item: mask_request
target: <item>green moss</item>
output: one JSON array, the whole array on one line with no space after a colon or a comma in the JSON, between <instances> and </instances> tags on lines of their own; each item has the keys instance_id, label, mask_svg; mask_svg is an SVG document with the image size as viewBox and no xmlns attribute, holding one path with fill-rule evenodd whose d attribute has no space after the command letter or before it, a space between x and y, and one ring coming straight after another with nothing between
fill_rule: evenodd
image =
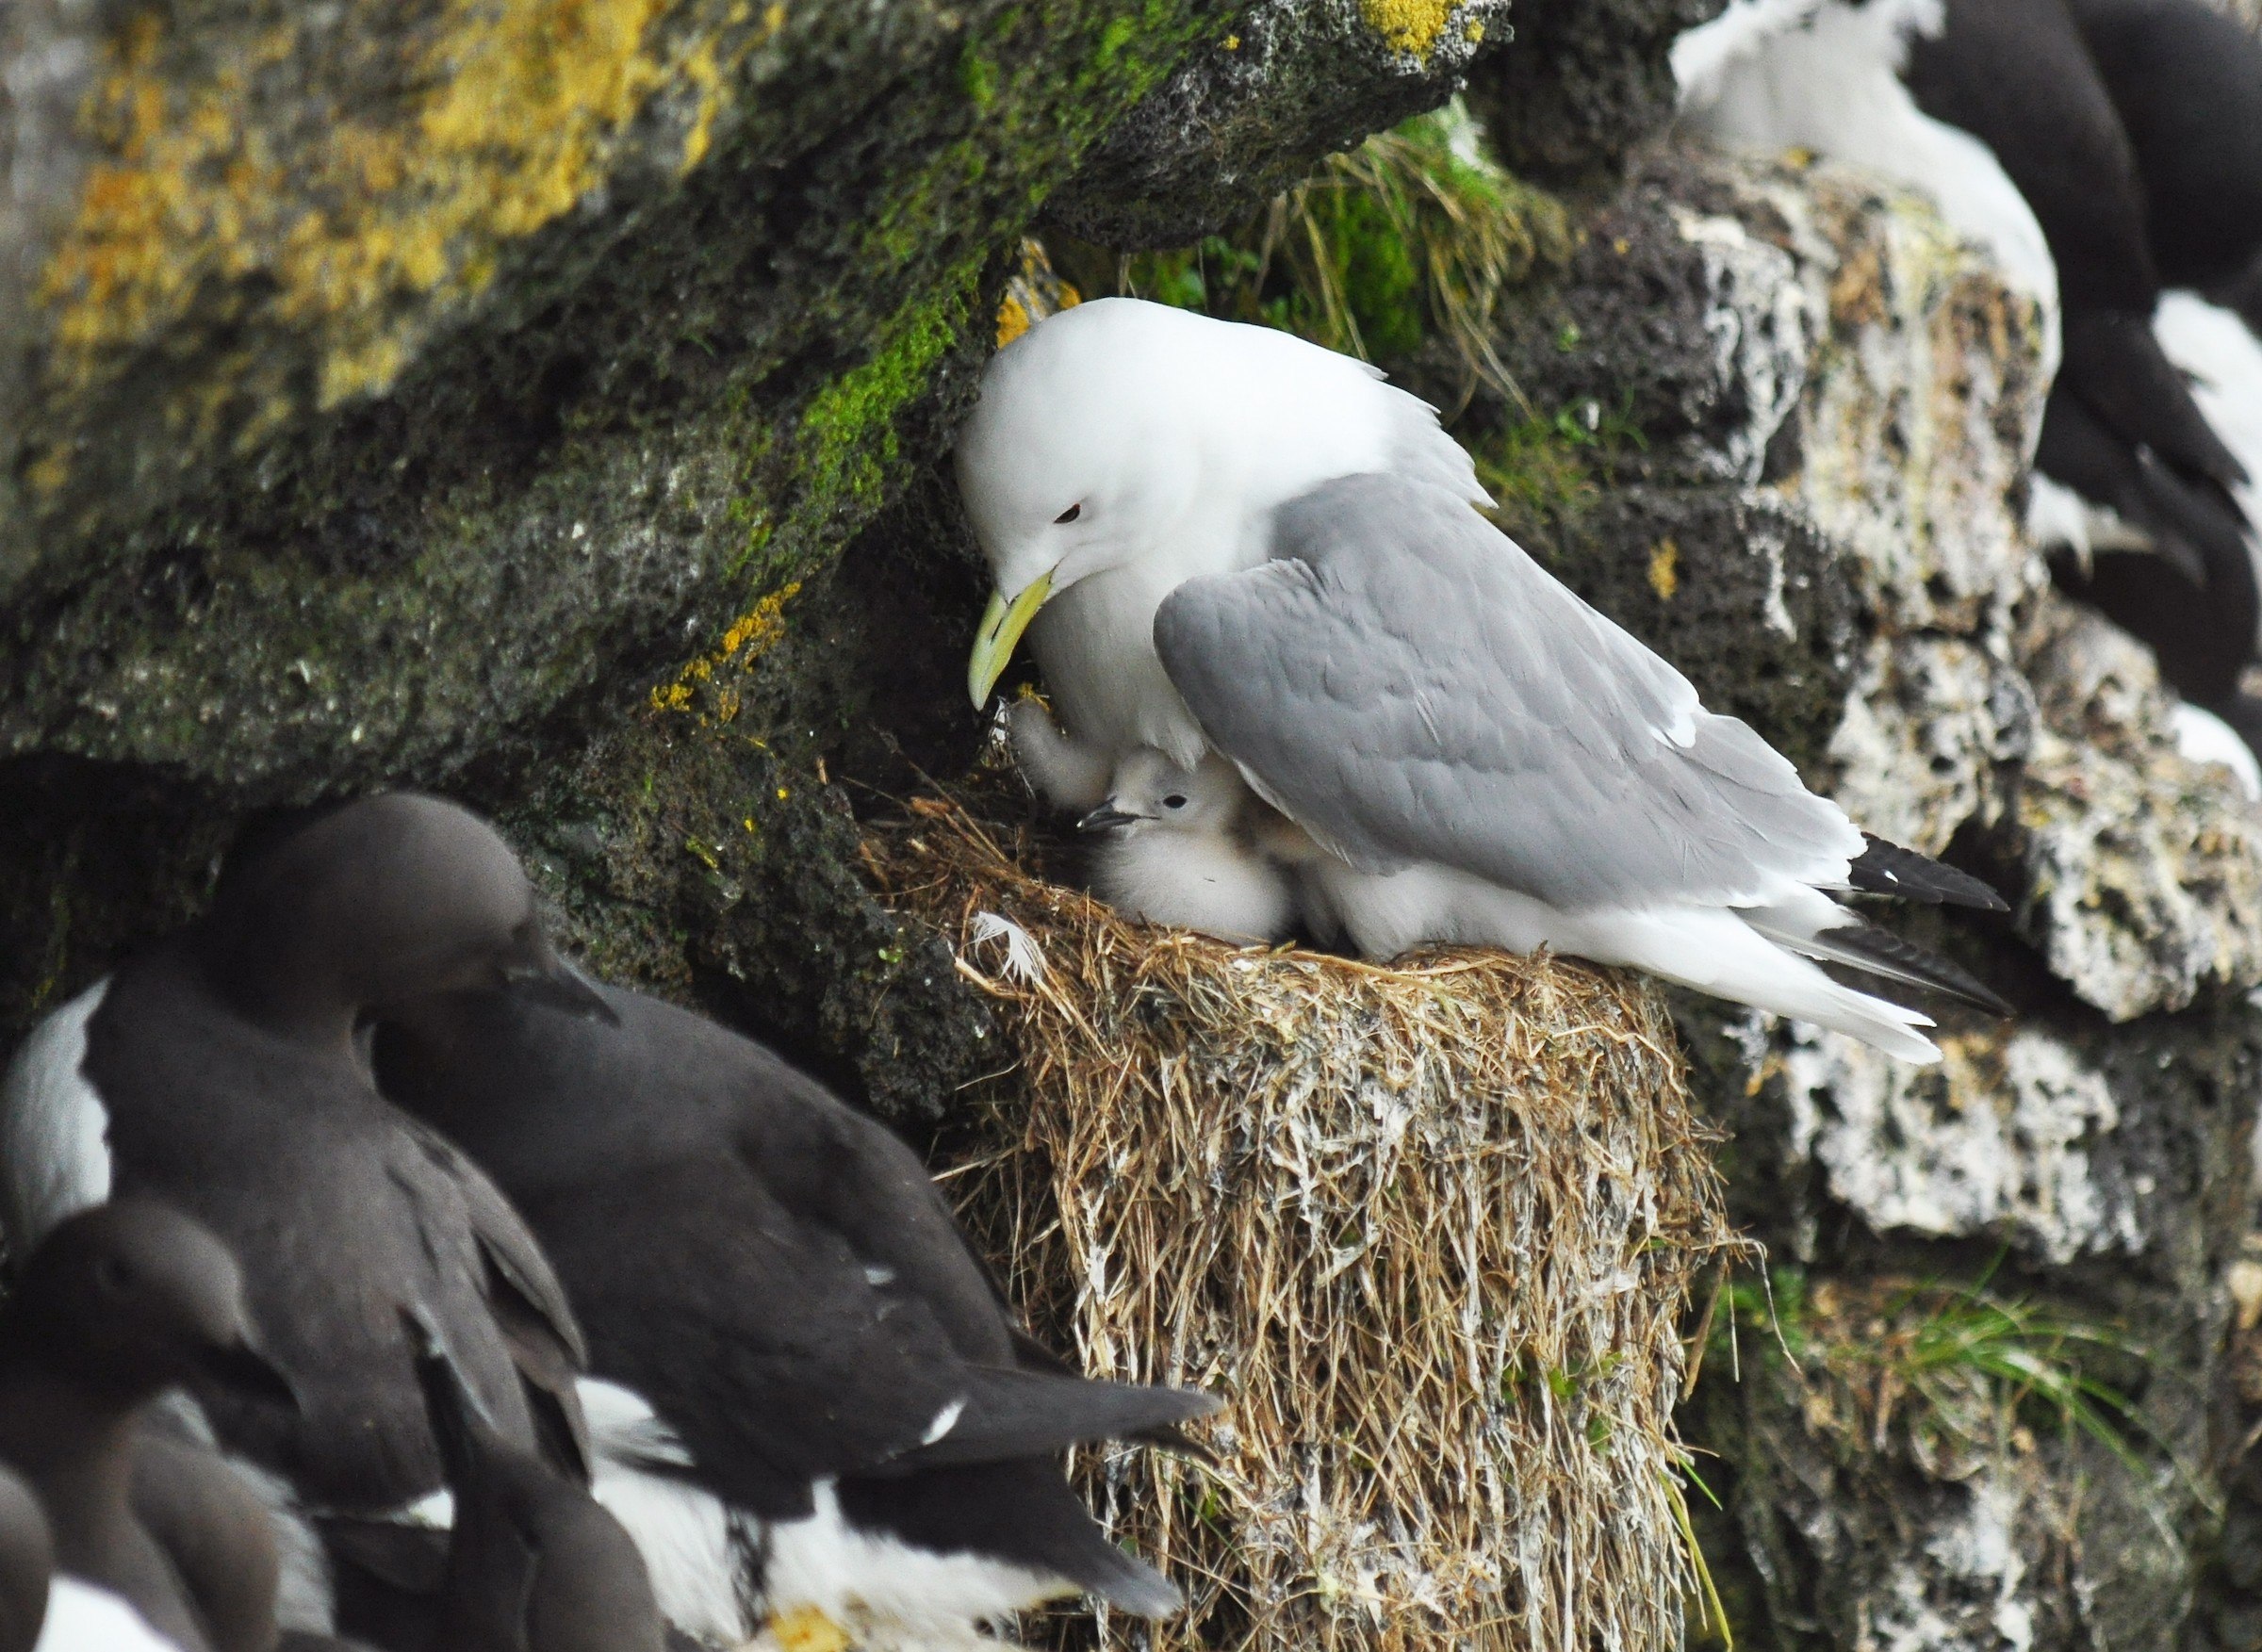
<instances>
[{"instance_id":1,"label":"green moss","mask_svg":"<svg viewBox=\"0 0 2262 1652\"><path fill-rule=\"evenodd\" d=\"M979 112L987 114L996 103L999 72L995 63L971 46L960 57L959 68L959 85Z\"/></svg>"},{"instance_id":2,"label":"green moss","mask_svg":"<svg viewBox=\"0 0 2262 1652\"><path fill-rule=\"evenodd\" d=\"M1615 412L1605 412L1598 401L1586 401L1545 417L1534 416L1477 433L1461 433L1471 449L1480 480L1496 499L1498 518L1509 528L1576 515L1594 502L1627 451L1647 447L1646 438L1628 414L1626 402Z\"/></svg>"},{"instance_id":3,"label":"green moss","mask_svg":"<svg viewBox=\"0 0 2262 1652\"><path fill-rule=\"evenodd\" d=\"M2145 1444L2165 1449L2121 1384L2143 1382L2151 1355L2117 1326L1992 1288L1992 1272L1966 1284L1882 1280L1812 1282L1797 1268L1777 1268L1763 1280L1729 1282L1714 1317L1708 1358L1730 1368L1754 1354L1767 1366L1795 1366L1808 1396L1807 1419L1851 1451L1874 1451L1891 1436L1941 1462L1959 1452L2002 1450L2013 1423L2089 1436L2141 1480L2148 1476L2139 1455Z\"/></svg>"},{"instance_id":4,"label":"green moss","mask_svg":"<svg viewBox=\"0 0 2262 1652\"><path fill-rule=\"evenodd\" d=\"M926 389L933 367L959 337L966 326L979 267L969 267L944 282L940 290L912 301L887 324L883 343L870 361L839 378L813 398L799 420L800 480L818 501L851 500L866 509L876 508L901 456L894 418Z\"/></svg>"},{"instance_id":5,"label":"green moss","mask_svg":"<svg viewBox=\"0 0 2262 1652\"><path fill-rule=\"evenodd\" d=\"M1490 334L1500 297L1537 270L1567 265L1573 241L1566 211L1554 198L1511 176L1487 155L1478 130L1458 103L1411 121L1326 162L1317 173L1225 235L1209 237L1197 246L1140 254L1128 260L1120 284L1113 267L1077 270L1093 291L1120 290L1222 317L1277 326L1368 360L1409 357L1433 335L1443 335L1461 360L1469 384L1486 380L1512 398L1494 353Z\"/></svg>"},{"instance_id":6,"label":"green moss","mask_svg":"<svg viewBox=\"0 0 2262 1652\"><path fill-rule=\"evenodd\" d=\"M1102 68L1111 67L1123 49L1139 35L1139 24L1128 18L1117 18L1109 23L1103 32L1095 61Z\"/></svg>"}]
</instances>

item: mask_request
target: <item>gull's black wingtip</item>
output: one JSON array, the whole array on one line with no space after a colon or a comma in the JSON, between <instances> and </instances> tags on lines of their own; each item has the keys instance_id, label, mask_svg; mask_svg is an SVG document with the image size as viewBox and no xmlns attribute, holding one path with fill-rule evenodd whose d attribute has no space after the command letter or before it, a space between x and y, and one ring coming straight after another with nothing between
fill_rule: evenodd
<instances>
[{"instance_id":1,"label":"gull's black wingtip","mask_svg":"<svg viewBox=\"0 0 2262 1652\"><path fill-rule=\"evenodd\" d=\"M1889 930L1864 924L1827 931L1834 961L1918 986L1992 1016L2007 1019L2017 1014L2013 1006L1960 965Z\"/></svg>"},{"instance_id":2,"label":"gull's black wingtip","mask_svg":"<svg viewBox=\"0 0 2262 1652\"><path fill-rule=\"evenodd\" d=\"M1929 905L1948 905L1996 912L2008 911L2008 902L1983 880L1870 833L1864 832L1865 851L1849 867L1849 881L1853 889L1862 892L1891 895Z\"/></svg>"}]
</instances>

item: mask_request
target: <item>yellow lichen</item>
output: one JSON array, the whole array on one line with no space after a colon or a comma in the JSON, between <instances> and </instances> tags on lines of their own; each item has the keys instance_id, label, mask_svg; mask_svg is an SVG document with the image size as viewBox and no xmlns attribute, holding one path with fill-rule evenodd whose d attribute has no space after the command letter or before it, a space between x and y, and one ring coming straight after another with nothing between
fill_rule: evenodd
<instances>
[{"instance_id":1,"label":"yellow lichen","mask_svg":"<svg viewBox=\"0 0 2262 1652\"><path fill-rule=\"evenodd\" d=\"M654 687L647 701L654 712L688 712L694 710L697 688L712 682L718 669L732 664L743 670L765 654L784 634L783 608L802 588L801 581L793 581L760 600L728 628L716 648L682 665L674 682ZM716 686L713 700L713 721L726 724L733 719L741 705L738 690L725 684Z\"/></svg>"},{"instance_id":2,"label":"yellow lichen","mask_svg":"<svg viewBox=\"0 0 2262 1652\"><path fill-rule=\"evenodd\" d=\"M1009 279L996 317L995 342L1000 350L1024 334L1036 321L1082 303L1079 291L1055 271L1041 243L1025 237L1022 243L1019 268Z\"/></svg>"},{"instance_id":3,"label":"yellow lichen","mask_svg":"<svg viewBox=\"0 0 2262 1652\"><path fill-rule=\"evenodd\" d=\"M1676 596L1679 585L1678 562L1680 553L1676 541L1669 537L1660 541L1652 549L1648 564L1647 578L1650 587L1661 600L1669 601Z\"/></svg>"},{"instance_id":4,"label":"yellow lichen","mask_svg":"<svg viewBox=\"0 0 2262 1652\"><path fill-rule=\"evenodd\" d=\"M311 131L262 123L268 108L303 107L304 98L261 100L260 81L274 72L320 82L334 52L298 18L224 47L171 39L156 8L141 11L122 33L80 118L103 156L88 169L74 216L41 273L36 299L50 314L50 380L84 389L120 373L200 307L235 331L274 324L314 336L317 395L322 405L388 386L411 356L438 303L478 293L494 276L501 249L566 213L606 177L613 146L664 87L692 91L684 167L704 157L731 72L751 44L717 0L446 0L400 50L398 100L369 106L340 96L336 116ZM226 406L231 387L215 385L205 405L168 410L178 425L200 428ZM664 9L715 12L706 28L657 28ZM282 392L238 384L242 402L254 405Z\"/></svg>"},{"instance_id":5,"label":"yellow lichen","mask_svg":"<svg viewBox=\"0 0 2262 1652\"><path fill-rule=\"evenodd\" d=\"M1425 59L1443 32L1453 7L1450 0L1360 0L1360 12L1366 24L1393 50Z\"/></svg>"},{"instance_id":6,"label":"yellow lichen","mask_svg":"<svg viewBox=\"0 0 2262 1652\"><path fill-rule=\"evenodd\" d=\"M1024 334L1032 324L1027 308L1009 288L1000 303L995 332L996 346L1001 350Z\"/></svg>"}]
</instances>

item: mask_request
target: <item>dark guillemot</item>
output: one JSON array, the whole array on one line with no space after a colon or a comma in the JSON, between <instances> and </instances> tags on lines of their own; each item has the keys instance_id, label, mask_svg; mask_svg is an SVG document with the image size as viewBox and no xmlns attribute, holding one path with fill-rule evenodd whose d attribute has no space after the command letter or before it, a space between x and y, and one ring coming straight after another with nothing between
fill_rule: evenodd
<instances>
[{"instance_id":1,"label":"dark guillemot","mask_svg":"<svg viewBox=\"0 0 2262 1652\"><path fill-rule=\"evenodd\" d=\"M465 810L434 798L395 793L349 804L257 845L225 869L206 915L135 957L37 1028L8 1071L0 1117L10 1232L33 1239L71 1213L125 1189L159 1194L205 1222L240 1259L254 1313L302 1401L298 1412L251 1405L213 1383L191 1383L223 1446L272 1469L310 1507L363 1513L394 1510L439 1490L441 1470L397 1312L404 1304L431 1314L504 1437L577 1462L579 1333L548 1262L506 1200L461 1153L376 1094L356 1044L356 1023L384 1003L458 986L502 986L600 1014L604 1007L549 947L523 873L491 830Z\"/></svg>"},{"instance_id":2,"label":"dark guillemot","mask_svg":"<svg viewBox=\"0 0 2262 1652\"><path fill-rule=\"evenodd\" d=\"M53 1541L44 1513L32 1489L13 1472L0 1466L0 1652L33 1652L46 1616L54 1562Z\"/></svg>"},{"instance_id":3,"label":"dark guillemot","mask_svg":"<svg viewBox=\"0 0 2262 1652\"><path fill-rule=\"evenodd\" d=\"M2237 280L2262 248L2262 41L2236 19L2200 0L2070 0L2071 9L2131 144L2145 198L2147 246L2162 286L2210 292Z\"/></svg>"},{"instance_id":4,"label":"dark guillemot","mask_svg":"<svg viewBox=\"0 0 2262 1652\"><path fill-rule=\"evenodd\" d=\"M185 1652L268 1652L275 1638L276 1550L262 1508L216 1456L156 1447L140 1433L145 1411L162 1392L180 1383L236 1394L250 1405L289 1412L297 1397L258 1348L237 1267L225 1247L201 1224L155 1200L128 1197L62 1221L31 1253L0 1327L0 1455L35 1488L49 1519L57 1570L119 1595L153 1628Z\"/></svg>"},{"instance_id":5,"label":"dark guillemot","mask_svg":"<svg viewBox=\"0 0 2262 1652\"><path fill-rule=\"evenodd\" d=\"M819 1613L866 1644L951 1642L976 1623L1079 1589L1142 1615L1173 1611L1180 1597L1161 1576L1108 1543L1064 1480L1059 1454L1079 1442L1160 1434L1214 1406L1198 1394L1083 1380L1022 1334L917 1157L895 1137L754 1042L650 997L606 988L614 1021L600 1023L493 992L420 1001L377 1029L376 1070L388 1093L463 1144L519 1202L568 1284L591 1339L593 1381L583 1390L598 1450L597 1489L644 1547L664 1609L679 1627L733 1644L763 1627Z\"/></svg>"},{"instance_id":6,"label":"dark guillemot","mask_svg":"<svg viewBox=\"0 0 2262 1652\"><path fill-rule=\"evenodd\" d=\"M106 1589L55 1572L53 1541L43 1510L30 1487L13 1472L0 1466L0 1652L181 1652L177 1646L162 1638L123 1598ZM287 1652L332 1652L329 1648L308 1648Z\"/></svg>"},{"instance_id":7,"label":"dark guillemot","mask_svg":"<svg viewBox=\"0 0 2262 1652\"><path fill-rule=\"evenodd\" d=\"M2100 595L2099 605L2153 645L2169 677L2237 731L2250 750L2217 754L2239 773L2250 795L2261 795L2262 700L2245 694L2239 681L2262 640L2262 597L2256 597L2257 526L2262 520L2262 41L2243 25L2199 0L2071 0L2071 8L2132 146L2144 192L2146 243L2163 292L2153 318L2153 331L2210 428L2237 459L2250 480L2228 486L2229 502L2206 496L2182 509L2204 512L2213 564L2226 571L2196 581L2163 580L2142 566L2098 572L2122 586ZM2157 589L2133 590L2149 571ZM2187 755L2201 755L2186 730Z\"/></svg>"}]
</instances>

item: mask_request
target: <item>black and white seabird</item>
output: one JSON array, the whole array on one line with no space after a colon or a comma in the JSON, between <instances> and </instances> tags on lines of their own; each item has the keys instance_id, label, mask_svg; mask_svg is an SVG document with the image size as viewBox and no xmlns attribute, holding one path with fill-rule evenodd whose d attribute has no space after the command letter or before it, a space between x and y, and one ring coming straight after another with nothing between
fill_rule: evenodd
<instances>
[{"instance_id":1,"label":"black and white seabird","mask_svg":"<svg viewBox=\"0 0 2262 1652\"><path fill-rule=\"evenodd\" d=\"M2234 124L2262 96L2261 82L2237 85L2253 44L2183 81L2173 69L2231 24L2186 24L2180 0L1733 0L1722 17L1683 36L1673 50L1687 120L1719 139L1774 150L1798 146L1893 177L1929 194L1952 228L1991 250L2009 285L2045 300L2044 373L2055 374L2036 454L2026 526L2039 544L2065 548L2053 563L2060 582L2149 643L2185 702L2176 715L2187 751L2239 727L2252 742L2262 721L2237 690L2262 610L2253 561L2247 454L2195 396L2185 375L2223 365L2194 360L2171 293L2163 303L2163 259L2175 269L2169 281L2228 279L2237 241L2262 234L2254 217L2164 225L2150 191L2164 188L2173 216L2212 193L2228 206L2254 186L2227 179L2262 142L2254 123L2186 144L2201 92ZM2149 30L2155 38L2117 70L2093 44Z\"/></svg>"},{"instance_id":2,"label":"black and white seabird","mask_svg":"<svg viewBox=\"0 0 2262 1652\"><path fill-rule=\"evenodd\" d=\"M497 992L439 996L404 1006L377 1029L376 1069L387 1092L479 1157L524 1211L570 1288L591 1340L593 1376L583 1395L598 1449L596 1490L643 1547L664 1612L680 1629L726 1644L815 1611L868 1645L954 1644L975 1624L1080 1590L1138 1614L1160 1615L1180 1604L1169 1581L1107 1541L1063 1480L1059 1453L1082 1442L1156 1434L1215 1407L1201 1394L1082 1380L1020 1333L918 1159L895 1137L750 1040L653 998L604 988L615 1019L601 1023Z\"/></svg>"},{"instance_id":3,"label":"black and white seabird","mask_svg":"<svg viewBox=\"0 0 2262 1652\"><path fill-rule=\"evenodd\" d=\"M412 1311L403 1317L418 1349L416 1364L452 1496L453 1516L445 1576L437 1593L434 1652L663 1652L663 1621L642 1558L621 1525L594 1500L585 1485L501 1437L465 1381L430 1317Z\"/></svg>"},{"instance_id":4,"label":"black and white seabird","mask_svg":"<svg viewBox=\"0 0 2262 1652\"><path fill-rule=\"evenodd\" d=\"M185 1652L265 1652L273 1643L278 1562L264 1511L244 1487L231 1493L207 1479L230 1473L218 1457L152 1448L140 1431L146 1407L164 1390L181 1383L238 1395L246 1405L288 1412L297 1404L290 1385L259 1349L235 1261L205 1226L152 1199L129 1197L73 1217L53 1230L30 1255L0 1329L0 1455L34 1486L49 1517L57 1569L119 1595L153 1628Z\"/></svg>"},{"instance_id":5,"label":"black and white seabird","mask_svg":"<svg viewBox=\"0 0 2262 1652\"><path fill-rule=\"evenodd\" d=\"M2192 705L2222 717L2252 739L2256 719L2238 690L2262 616L2250 523L2239 500L2248 468L2202 410L2158 324L2164 289L2170 282L2230 276L2262 227L2249 222L2230 232L2194 210L2194 191L2221 190L2248 151L2262 157L2262 135L2217 136L2193 151L2189 101L2221 75L2214 71L2172 86L2162 77L2188 59L2193 40L2156 0L1948 0L1943 30L1912 42L1908 81L1921 106L1988 143L2034 209L2057 262L2063 306L2064 359L2044 413L2030 527L2071 548L2055 565L2061 583L2154 647L2164 678ZM2217 89L2226 117L2262 108L2262 89ZM2166 279L2159 253L2172 258L2177 274Z\"/></svg>"},{"instance_id":6,"label":"black and white seabird","mask_svg":"<svg viewBox=\"0 0 2262 1652\"><path fill-rule=\"evenodd\" d=\"M2175 679L2196 679L2187 691L2237 730L2250 751L2216 754L2237 769L2251 796L2262 793L2253 751L2262 750L2262 702L2238 691L2237 679L2255 655L2262 603L2254 594L2262 472L2262 39L2201 0L2071 0L2071 8L2132 147L2144 195L2146 241L2162 291L2152 329L2208 425L2243 466L2250 480L2228 487L2233 512L2214 499L2200 503L2223 577L2204 579L2196 595L2186 581L2154 581L2165 589L2132 594L2125 587L2147 571L2139 565L2115 574L2123 588L2104 594L2100 604L2152 643ZM2230 516L2251 569L2242 579L2227 544L2224 518ZM2193 755L2202 731L2185 730L2185 748Z\"/></svg>"},{"instance_id":7,"label":"black and white seabird","mask_svg":"<svg viewBox=\"0 0 2262 1652\"><path fill-rule=\"evenodd\" d=\"M53 1540L43 1509L28 1484L8 1469L0 1466L0 1652L181 1652L177 1646L160 1637L123 1598L108 1590L56 1572Z\"/></svg>"},{"instance_id":8,"label":"black and white seabird","mask_svg":"<svg viewBox=\"0 0 2262 1652\"><path fill-rule=\"evenodd\" d=\"M206 1223L240 1259L254 1313L302 1402L297 1412L250 1404L213 1383L192 1385L223 1446L274 1470L309 1507L366 1515L399 1509L439 1490L441 1469L396 1310L406 1304L431 1313L506 1439L577 1457L579 1333L548 1262L503 1196L465 1156L376 1094L355 1042L357 1021L373 1008L420 992L502 984L599 1013L603 1006L550 949L524 874L491 830L465 810L434 798L394 793L344 806L246 855L225 871L206 915L130 960L36 1029L0 1083L0 1133L10 1233L29 1240L116 1190L156 1193Z\"/></svg>"}]
</instances>

